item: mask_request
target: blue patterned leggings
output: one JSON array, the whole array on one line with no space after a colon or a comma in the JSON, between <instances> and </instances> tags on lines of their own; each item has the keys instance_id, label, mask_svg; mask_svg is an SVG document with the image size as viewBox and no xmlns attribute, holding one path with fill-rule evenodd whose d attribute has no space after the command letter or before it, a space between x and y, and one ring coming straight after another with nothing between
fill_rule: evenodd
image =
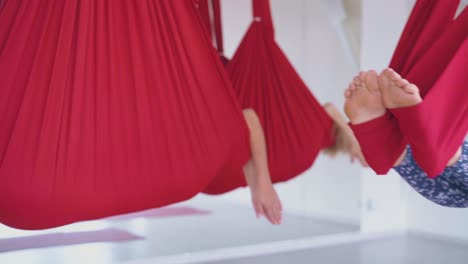
<instances>
[{"instance_id":1,"label":"blue patterned leggings","mask_svg":"<svg viewBox=\"0 0 468 264\"><path fill-rule=\"evenodd\" d=\"M433 179L428 178L426 174L416 163L413 157L411 149L408 145L407 149L407 155L401 164L394 168L410 186L427 199L437 204L448 207L454 207L461 208L468 207L468 141L465 141L462 146L462 155L459 161L454 165L446 168L440 175Z\"/></svg>"}]
</instances>

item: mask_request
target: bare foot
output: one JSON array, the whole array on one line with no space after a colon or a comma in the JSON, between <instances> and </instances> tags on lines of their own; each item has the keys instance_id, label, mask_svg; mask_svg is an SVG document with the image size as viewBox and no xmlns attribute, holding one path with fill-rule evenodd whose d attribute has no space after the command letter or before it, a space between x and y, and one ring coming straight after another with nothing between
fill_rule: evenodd
<instances>
[{"instance_id":1,"label":"bare foot","mask_svg":"<svg viewBox=\"0 0 468 264\"><path fill-rule=\"evenodd\" d=\"M408 82L406 79L404 79L397 73L393 70L389 68L387 68L379 75L378 80L379 84L383 97L383 101L386 108L391 109L396 108L407 107L415 105L421 102L422 100L417 86Z\"/></svg>"},{"instance_id":2,"label":"bare foot","mask_svg":"<svg viewBox=\"0 0 468 264\"><path fill-rule=\"evenodd\" d=\"M244 167L244 174L251 191L252 196L252 200L257 217L264 216L273 224L281 224L282 210L281 202L273 186L270 176L268 165L268 161L266 145L264 134L259 118L253 109L244 109L243 111L244 117L248 127L250 135L250 144L252 157Z\"/></svg>"},{"instance_id":3,"label":"bare foot","mask_svg":"<svg viewBox=\"0 0 468 264\"><path fill-rule=\"evenodd\" d=\"M386 111L382 98L378 83L378 74L372 70L367 72L360 72L360 74L354 78L353 83L351 83L345 93L345 112L352 124L358 124L366 122L384 115Z\"/></svg>"},{"instance_id":4,"label":"bare foot","mask_svg":"<svg viewBox=\"0 0 468 264\"><path fill-rule=\"evenodd\" d=\"M246 180L251 192L251 197L254 208L257 218L265 216L271 224L278 225L282 223L282 205L278 195L270 179L269 174L264 177L258 177L256 170L255 165L251 159L244 167L244 173Z\"/></svg>"}]
</instances>

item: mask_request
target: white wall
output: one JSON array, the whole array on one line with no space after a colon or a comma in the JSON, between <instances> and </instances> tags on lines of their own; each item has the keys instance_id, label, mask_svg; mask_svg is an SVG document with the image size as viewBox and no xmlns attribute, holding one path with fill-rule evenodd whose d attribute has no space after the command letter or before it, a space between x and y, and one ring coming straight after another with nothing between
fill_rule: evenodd
<instances>
[{"instance_id":1,"label":"white wall","mask_svg":"<svg viewBox=\"0 0 468 264\"><path fill-rule=\"evenodd\" d=\"M356 68L348 49L343 42L343 34L337 27L338 23L331 18L336 17L327 6L330 1L314 0L271 0L274 21L276 28L276 39L288 57L320 102L324 103L330 101L341 107L344 101L342 96L343 90L356 72ZM360 212L359 206L360 198L359 166L351 165L345 156L332 160L321 155L312 168L299 177L285 184L278 184L278 190L286 209L303 213L329 217L359 224ZM225 49L228 56L232 55L251 20L251 0L222 0L225 41ZM250 204L250 196L248 190L239 190L224 196L227 199Z\"/></svg>"},{"instance_id":2,"label":"white wall","mask_svg":"<svg viewBox=\"0 0 468 264\"><path fill-rule=\"evenodd\" d=\"M365 70L374 69L379 72L388 65L400 35L408 16L409 11L407 0L362 0L362 10L361 69ZM365 232L395 230L406 228L406 194L403 185L404 183L397 174L392 171L387 176L377 176L369 169L362 171L361 180L361 197L363 204L361 215L361 230Z\"/></svg>"}]
</instances>

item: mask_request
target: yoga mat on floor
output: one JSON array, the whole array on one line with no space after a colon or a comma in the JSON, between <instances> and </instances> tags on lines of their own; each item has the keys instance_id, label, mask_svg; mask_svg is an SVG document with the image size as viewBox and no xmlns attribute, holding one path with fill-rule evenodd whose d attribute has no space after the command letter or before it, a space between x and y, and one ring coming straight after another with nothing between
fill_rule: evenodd
<instances>
[{"instance_id":1,"label":"yoga mat on floor","mask_svg":"<svg viewBox=\"0 0 468 264\"><path fill-rule=\"evenodd\" d=\"M63 233L57 233L38 235L0 239L0 253L21 250L60 246L82 244L86 243L105 242L120 242L144 239L144 238L122 230L111 228L106 229L91 231Z\"/></svg>"},{"instance_id":2,"label":"yoga mat on floor","mask_svg":"<svg viewBox=\"0 0 468 264\"><path fill-rule=\"evenodd\" d=\"M116 221L127 220L135 218L148 218L171 217L189 216L200 215L206 215L211 213L210 211L186 206L179 206L175 207L170 207L158 208L135 213L133 213L106 218L106 220Z\"/></svg>"}]
</instances>

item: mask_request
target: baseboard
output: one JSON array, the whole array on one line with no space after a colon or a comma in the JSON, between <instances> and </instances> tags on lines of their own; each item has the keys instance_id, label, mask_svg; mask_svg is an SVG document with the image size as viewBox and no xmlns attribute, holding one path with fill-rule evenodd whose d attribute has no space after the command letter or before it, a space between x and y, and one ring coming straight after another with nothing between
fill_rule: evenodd
<instances>
[{"instance_id":1,"label":"baseboard","mask_svg":"<svg viewBox=\"0 0 468 264\"><path fill-rule=\"evenodd\" d=\"M364 234L356 232L354 233L345 233L332 235L328 235L315 238L311 238L283 241L266 243L244 246L196 252L158 257L120 262L123 264L151 264L155 263L174 264L189 264L202 263L210 261L219 261L247 257L267 255L276 253L296 251L301 250L334 246L345 244L364 242L379 239L391 238L405 235L405 232L392 232L372 233Z\"/></svg>"},{"instance_id":2,"label":"baseboard","mask_svg":"<svg viewBox=\"0 0 468 264\"><path fill-rule=\"evenodd\" d=\"M462 245L463 246L468 246L468 237L467 239L456 237L445 235L440 234L421 231L415 230L408 230L406 232L408 236L411 236L425 239L434 240Z\"/></svg>"}]
</instances>

